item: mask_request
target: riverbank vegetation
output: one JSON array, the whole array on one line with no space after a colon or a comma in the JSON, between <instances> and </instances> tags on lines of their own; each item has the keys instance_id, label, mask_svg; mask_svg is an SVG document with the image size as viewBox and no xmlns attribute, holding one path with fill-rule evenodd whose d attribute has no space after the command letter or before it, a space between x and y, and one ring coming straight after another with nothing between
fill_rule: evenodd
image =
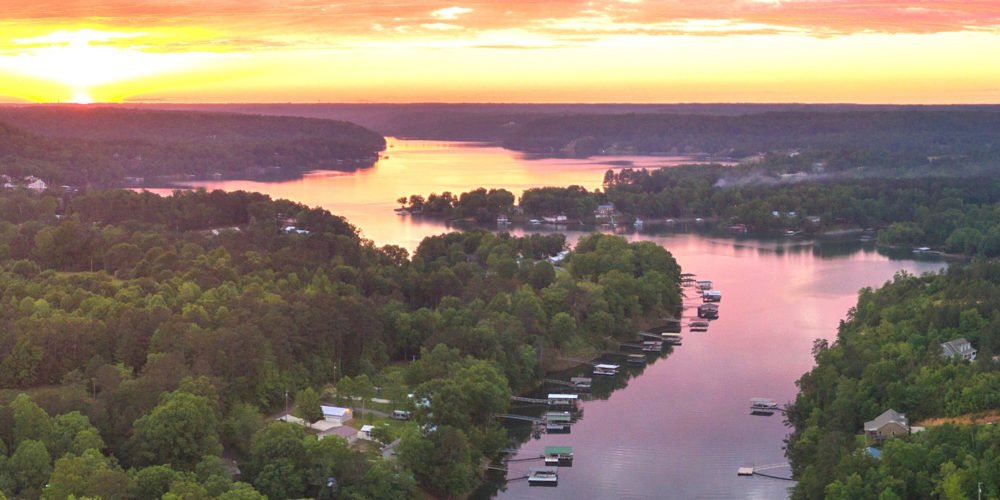
<instances>
[{"instance_id":1,"label":"riverbank vegetation","mask_svg":"<svg viewBox=\"0 0 1000 500\"><path fill-rule=\"evenodd\" d=\"M878 167L908 169L937 163L938 168L964 164L995 164L1000 154L993 131L1000 127L1000 113L993 109L935 109L904 108L892 109L833 111L790 111L751 113L734 116L653 113L611 114L574 114L539 118L520 125L504 142L505 147L521 151L578 155L618 153L646 154L653 153L687 154L700 153L740 158L782 150L816 154L826 159L828 168Z\"/></svg>"},{"instance_id":2,"label":"riverbank vegetation","mask_svg":"<svg viewBox=\"0 0 1000 500\"><path fill-rule=\"evenodd\" d=\"M51 185L90 186L121 186L129 176L134 184L141 178L152 182L157 177L178 180L216 175L237 177L288 176L315 169L351 170L372 165L385 146L385 141L379 134L350 123L326 120L180 111L162 111L64 106L33 106L29 107L0 107L0 173L16 178L35 176Z\"/></svg>"},{"instance_id":3,"label":"riverbank vegetation","mask_svg":"<svg viewBox=\"0 0 1000 500\"><path fill-rule=\"evenodd\" d=\"M798 381L800 392L787 418L795 428L786 445L798 484L794 491L794 498L973 498L980 483L983 497L996 497L1000 492L997 471L1000 465L1000 433L993 424L975 422L974 416L1000 410L1000 363L994 357L1000 346L1000 261L977 261L967 265L957 265L940 274L919 277L901 274L879 290L864 289L832 346L818 340L814 351L817 366ZM924 431L886 440L877 459L866 449L863 423L891 408L905 414L910 423L939 419L940 425L928 426ZM959 338L967 338L978 351L975 361L943 357L941 344Z\"/></svg>"},{"instance_id":4,"label":"riverbank vegetation","mask_svg":"<svg viewBox=\"0 0 1000 500\"><path fill-rule=\"evenodd\" d=\"M595 210L601 204L612 204L623 222L638 217L647 220L710 218L727 225L741 225L755 232L777 232L792 231L814 234L843 229L879 229L878 242L888 245L909 247L926 246L950 253L992 257L1000 255L1000 184L995 177L949 177L844 179L816 179L782 183L780 177L766 178L758 174L757 169L693 165L659 170L636 169L608 170L604 180L605 190L590 192L578 186L563 188L532 188L525 191L516 207L512 194L504 190L479 190L458 195L428 196L429 204L421 196L411 196L406 206L417 212L432 216L475 218L482 222L492 222L502 215L523 220L561 214L572 220L593 224L597 217ZM490 204L480 201L494 197L498 202Z\"/></svg>"},{"instance_id":5,"label":"riverbank vegetation","mask_svg":"<svg viewBox=\"0 0 1000 500\"><path fill-rule=\"evenodd\" d=\"M518 238L479 231L426 238L413 254L394 246L379 248L360 238L350 223L325 211L250 193L184 192L166 198L128 191L96 191L60 198L13 190L0 197L0 394L0 491L19 497L105 496L109 497L290 498L329 496L331 476L342 498L412 497L418 488L443 496L467 493L480 478L482 461L507 445L506 434L492 416L505 412L510 394L533 388L559 353L591 350L615 339L630 339L641 324L673 313L679 303L679 268L670 253L655 244L596 234L583 238L558 268L545 260L566 246L563 235ZM394 430L398 460L382 460L377 450L359 451L334 438L316 440L306 428L261 417L286 405L286 394L298 395L302 415L315 415L316 393L327 399L335 386L339 398L378 396L413 412L413 421ZM240 469L239 483L231 479L234 465Z\"/></svg>"}]
</instances>

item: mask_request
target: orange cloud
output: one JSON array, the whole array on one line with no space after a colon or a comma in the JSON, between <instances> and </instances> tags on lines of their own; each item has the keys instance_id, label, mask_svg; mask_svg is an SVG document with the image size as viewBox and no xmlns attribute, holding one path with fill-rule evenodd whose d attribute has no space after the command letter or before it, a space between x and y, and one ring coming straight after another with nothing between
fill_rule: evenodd
<instances>
[{"instance_id":1,"label":"orange cloud","mask_svg":"<svg viewBox=\"0 0 1000 500\"><path fill-rule=\"evenodd\" d=\"M81 97L116 100L131 97L183 100L549 100L785 100L932 101L1000 99L1000 72L984 64L1000 52L1000 2L993 0L698 0L603 0L501 1L491 0L391 0L375 2L336 2L313 0L0 0L0 97L51 100ZM61 95L51 89L61 84Z\"/></svg>"}]
</instances>

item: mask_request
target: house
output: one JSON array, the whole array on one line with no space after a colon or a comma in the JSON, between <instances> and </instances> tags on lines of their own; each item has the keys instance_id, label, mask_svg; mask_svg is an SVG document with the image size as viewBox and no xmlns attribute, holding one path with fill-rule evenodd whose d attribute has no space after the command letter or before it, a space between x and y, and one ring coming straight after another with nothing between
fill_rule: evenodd
<instances>
[{"instance_id":1,"label":"house","mask_svg":"<svg viewBox=\"0 0 1000 500\"><path fill-rule=\"evenodd\" d=\"M363 425L359 431L357 431L357 439L372 440L372 436L371 433L374 428L374 425Z\"/></svg>"},{"instance_id":2,"label":"house","mask_svg":"<svg viewBox=\"0 0 1000 500\"><path fill-rule=\"evenodd\" d=\"M317 437L320 439L326 438L332 436L336 436L347 441L348 445L352 445L357 441L359 433L354 428L347 426L338 426L318 433Z\"/></svg>"},{"instance_id":3,"label":"house","mask_svg":"<svg viewBox=\"0 0 1000 500\"><path fill-rule=\"evenodd\" d=\"M598 205L595 211L595 215L601 217L607 217L613 215L615 209L614 204L610 203L608 204L604 204Z\"/></svg>"},{"instance_id":4,"label":"house","mask_svg":"<svg viewBox=\"0 0 1000 500\"><path fill-rule=\"evenodd\" d=\"M888 438L909 434L910 428L905 414L899 413L892 409L889 409L871 421L865 422L864 425L865 438L868 443L880 443Z\"/></svg>"},{"instance_id":5,"label":"house","mask_svg":"<svg viewBox=\"0 0 1000 500\"><path fill-rule=\"evenodd\" d=\"M277 420L288 423L291 423L303 426L308 426L308 423L304 420L298 417L294 416L290 414L286 414L277 418Z\"/></svg>"},{"instance_id":6,"label":"house","mask_svg":"<svg viewBox=\"0 0 1000 500\"><path fill-rule=\"evenodd\" d=\"M31 190L40 193L45 191L49 188L46 183L40 179L32 177L25 178L28 183L26 187Z\"/></svg>"},{"instance_id":7,"label":"house","mask_svg":"<svg viewBox=\"0 0 1000 500\"><path fill-rule=\"evenodd\" d=\"M960 357L967 361L974 361L976 358L977 350L973 347L969 341L964 338L959 338L941 344L942 352L942 356L946 358L951 358Z\"/></svg>"},{"instance_id":8,"label":"house","mask_svg":"<svg viewBox=\"0 0 1000 500\"><path fill-rule=\"evenodd\" d=\"M351 410L352 409L332 406L321 405L321 409L323 416L323 420L339 425L343 425L348 421L352 419L352 414Z\"/></svg>"}]
</instances>

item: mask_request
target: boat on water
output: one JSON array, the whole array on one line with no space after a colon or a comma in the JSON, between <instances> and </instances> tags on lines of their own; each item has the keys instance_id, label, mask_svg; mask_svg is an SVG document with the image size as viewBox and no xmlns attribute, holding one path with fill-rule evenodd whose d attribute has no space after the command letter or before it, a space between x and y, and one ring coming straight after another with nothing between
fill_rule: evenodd
<instances>
[{"instance_id":1,"label":"boat on water","mask_svg":"<svg viewBox=\"0 0 1000 500\"><path fill-rule=\"evenodd\" d=\"M707 332L709 327L709 321L692 321L689 325L689 330L692 332Z\"/></svg>"},{"instance_id":2,"label":"boat on water","mask_svg":"<svg viewBox=\"0 0 1000 500\"><path fill-rule=\"evenodd\" d=\"M658 352L662 350L663 346L663 341L648 340L643 342L642 351L647 352Z\"/></svg>"},{"instance_id":3,"label":"boat on water","mask_svg":"<svg viewBox=\"0 0 1000 500\"><path fill-rule=\"evenodd\" d=\"M632 365L641 366L646 364L647 360L645 355L639 354L629 354L627 359L627 363Z\"/></svg>"},{"instance_id":4,"label":"boat on water","mask_svg":"<svg viewBox=\"0 0 1000 500\"><path fill-rule=\"evenodd\" d=\"M543 221L539 219L530 219L528 222L532 225L538 225L542 224Z\"/></svg>"},{"instance_id":5,"label":"boat on water","mask_svg":"<svg viewBox=\"0 0 1000 500\"><path fill-rule=\"evenodd\" d=\"M702 298L704 302L720 302L722 298L722 293L718 290L707 290L702 293Z\"/></svg>"},{"instance_id":6,"label":"boat on water","mask_svg":"<svg viewBox=\"0 0 1000 500\"><path fill-rule=\"evenodd\" d=\"M497 225L506 225L510 224L510 222L509 218L503 215L502 215L497 218Z\"/></svg>"},{"instance_id":7,"label":"boat on water","mask_svg":"<svg viewBox=\"0 0 1000 500\"><path fill-rule=\"evenodd\" d=\"M546 423L545 426L546 433L553 434L566 434L571 433L571 425L567 424L557 423Z\"/></svg>"},{"instance_id":8,"label":"boat on water","mask_svg":"<svg viewBox=\"0 0 1000 500\"><path fill-rule=\"evenodd\" d=\"M609 364L598 364L594 366L593 374L596 375L613 376L617 375L619 369L619 365Z\"/></svg>"},{"instance_id":9,"label":"boat on water","mask_svg":"<svg viewBox=\"0 0 1000 500\"><path fill-rule=\"evenodd\" d=\"M634 227L638 229L643 227L644 225L644 221L640 218L636 218L634 222Z\"/></svg>"},{"instance_id":10,"label":"boat on water","mask_svg":"<svg viewBox=\"0 0 1000 500\"><path fill-rule=\"evenodd\" d=\"M558 475L555 469L545 468L538 469L532 469L528 476L528 483L532 486L557 486L558 482Z\"/></svg>"},{"instance_id":11,"label":"boat on water","mask_svg":"<svg viewBox=\"0 0 1000 500\"><path fill-rule=\"evenodd\" d=\"M778 403L772 399L766 398L751 398L750 402L752 410L761 410L765 411L778 409Z\"/></svg>"},{"instance_id":12,"label":"boat on water","mask_svg":"<svg viewBox=\"0 0 1000 500\"><path fill-rule=\"evenodd\" d=\"M663 333L662 335L664 343L668 345L681 345L682 341L682 336L677 333Z\"/></svg>"},{"instance_id":13,"label":"boat on water","mask_svg":"<svg viewBox=\"0 0 1000 500\"><path fill-rule=\"evenodd\" d=\"M568 220L567 216L563 215L559 215L557 216L544 216L542 220L547 223L554 224L565 224Z\"/></svg>"},{"instance_id":14,"label":"boat on water","mask_svg":"<svg viewBox=\"0 0 1000 500\"><path fill-rule=\"evenodd\" d=\"M717 319L719 314L719 305L715 303L705 303L697 307L697 314L699 318L710 319Z\"/></svg>"},{"instance_id":15,"label":"boat on water","mask_svg":"<svg viewBox=\"0 0 1000 500\"><path fill-rule=\"evenodd\" d=\"M575 390L590 390L592 386L592 379L588 377L573 377L569 380Z\"/></svg>"}]
</instances>

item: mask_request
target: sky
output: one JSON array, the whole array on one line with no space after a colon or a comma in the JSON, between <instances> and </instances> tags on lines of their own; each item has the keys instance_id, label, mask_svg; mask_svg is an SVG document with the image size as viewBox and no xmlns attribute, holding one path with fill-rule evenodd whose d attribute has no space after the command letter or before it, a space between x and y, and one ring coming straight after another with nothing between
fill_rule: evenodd
<instances>
[{"instance_id":1,"label":"sky","mask_svg":"<svg viewBox=\"0 0 1000 500\"><path fill-rule=\"evenodd\" d=\"M1000 0L610 0L602 1L556 0L389 0L372 2L299 0L0 0L0 102L23 102L737 102L1000 103Z\"/></svg>"}]
</instances>

